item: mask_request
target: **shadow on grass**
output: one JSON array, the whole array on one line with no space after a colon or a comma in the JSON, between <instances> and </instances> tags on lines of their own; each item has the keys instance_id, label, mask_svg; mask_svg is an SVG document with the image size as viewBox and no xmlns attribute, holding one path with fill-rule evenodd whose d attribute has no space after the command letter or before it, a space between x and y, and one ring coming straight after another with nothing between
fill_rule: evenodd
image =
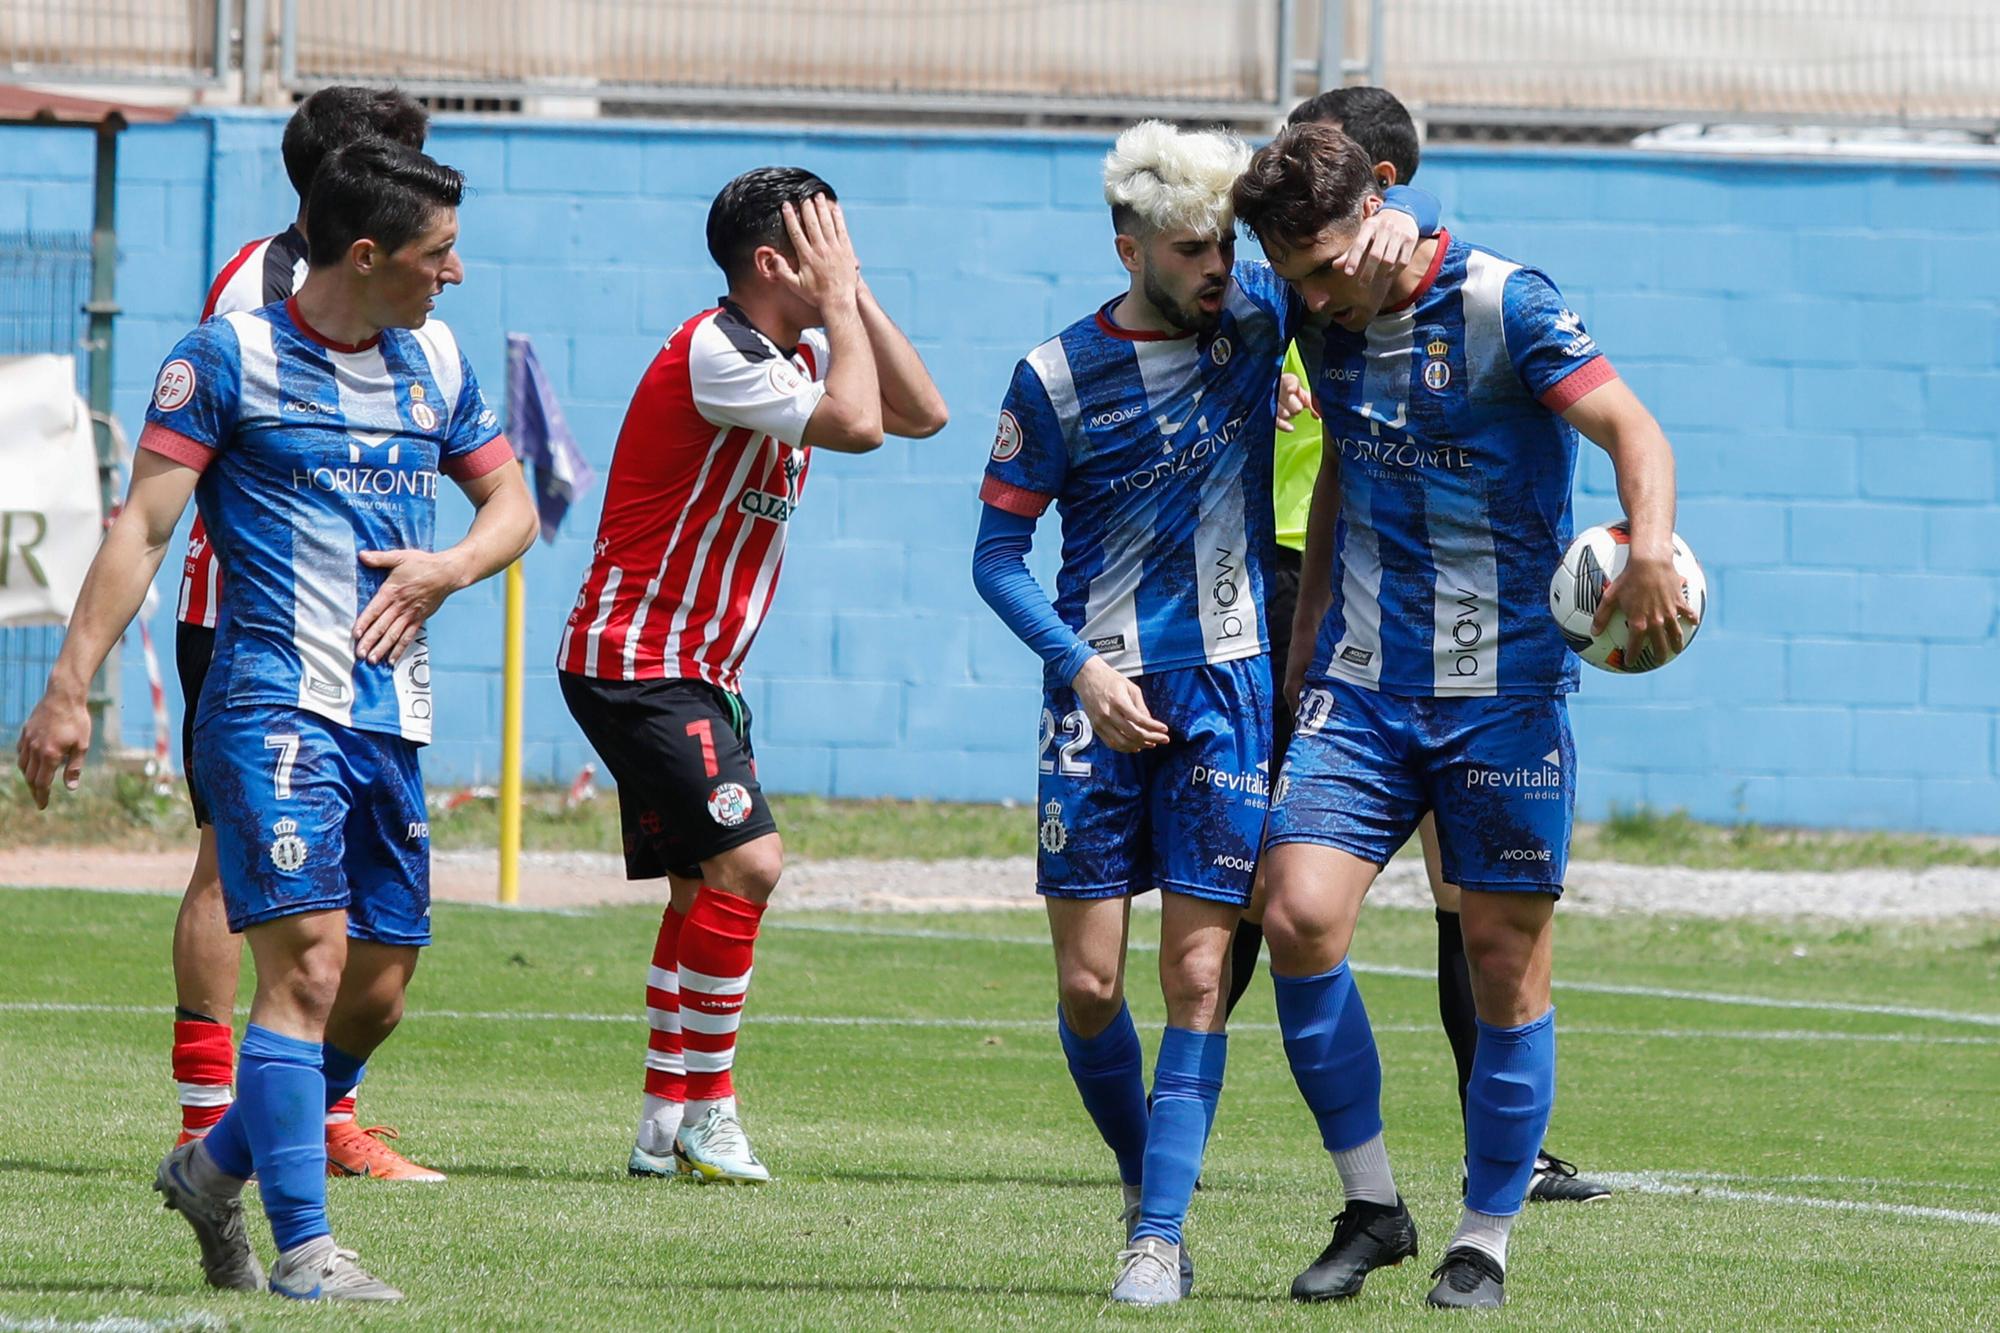
<instances>
[{"instance_id":1,"label":"shadow on grass","mask_svg":"<svg viewBox=\"0 0 2000 1333\"><path fill-rule=\"evenodd\" d=\"M76 1177L97 1177L116 1178L130 1173L124 1168L117 1166L89 1166L72 1163L54 1163L30 1161L17 1159L0 1159L0 1175L8 1173L54 1175Z\"/></svg>"},{"instance_id":2,"label":"shadow on grass","mask_svg":"<svg viewBox=\"0 0 2000 1333\"><path fill-rule=\"evenodd\" d=\"M857 1184L973 1186L1019 1185L1027 1187L1107 1191L1111 1188L1105 1179L1053 1173L983 1172L928 1170L855 1169L851 1170L779 1172L776 1184L845 1185ZM608 1168L581 1169L486 1163L471 1163L438 1168L449 1176L480 1179L597 1184L630 1179L625 1171ZM692 1183L665 1179L656 1183L669 1188Z\"/></svg>"},{"instance_id":3,"label":"shadow on grass","mask_svg":"<svg viewBox=\"0 0 2000 1333\"><path fill-rule=\"evenodd\" d=\"M926 1294L953 1297L973 1296L1038 1297L1091 1302L1109 1307L1104 1286L1038 1285L1010 1282L986 1283L972 1281L957 1283L817 1278L797 1281L750 1279L703 1279L683 1272L661 1282L662 1290L696 1289L723 1292L784 1294L807 1293L838 1294ZM1266 1294L1202 1291L1196 1299L1205 1304L1225 1303L1251 1307L1290 1307L1293 1303L1283 1291Z\"/></svg>"}]
</instances>

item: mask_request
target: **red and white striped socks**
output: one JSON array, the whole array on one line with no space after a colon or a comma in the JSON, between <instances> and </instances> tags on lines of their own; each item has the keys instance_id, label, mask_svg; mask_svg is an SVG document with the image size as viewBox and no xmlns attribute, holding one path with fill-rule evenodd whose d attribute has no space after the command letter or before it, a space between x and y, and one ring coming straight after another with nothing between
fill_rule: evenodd
<instances>
[{"instance_id":1,"label":"red and white striped socks","mask_svg":"<svg viewBox=\"0 0 2000 1333\"><path fill-rule=\"evenodd\" d=\"M685 918L670 905L663 913L646 985L646 1006L649 1028L638 1142L640 1149L657 1156L670 1153L681 1122L686 1093L686 1073L683 1056L677 949Z\"/></svg>"},{"instance_id":2,"label":"red and white striped socks","mask_svg":"<svg viewBox=\"0 0 2000 1333\"><path fill-rule=\"evenodd\" d=\"M177 1084L182 1117L182 1134L189 1138L203 1138L231 1106L235 1055L231 1026L213 1021L177 1019L174 1024L171 1063L173 1076Z\"/></svg>"},{"instance_id":3,"label":"red and white striped socks","mask_svg":"<svg viewBox=\"0 0 2000 1333\"><path fill-rule=\"evenodd\" d=\"M686 1116L695 1121L717 1104L733 1105L732 1069L738 1030L751 975L754 944L765 906L705 886L701 887L682 927L678 943L678 966L686 1080Z\"/></svg>"}]
</instances>

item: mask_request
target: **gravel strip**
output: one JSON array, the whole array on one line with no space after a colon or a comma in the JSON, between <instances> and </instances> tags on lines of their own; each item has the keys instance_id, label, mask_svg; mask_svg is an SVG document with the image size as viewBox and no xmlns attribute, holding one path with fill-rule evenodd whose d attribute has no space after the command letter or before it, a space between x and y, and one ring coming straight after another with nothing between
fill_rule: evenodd
<instances>
[{"instance_id":1,"label":"gravel strip","mask_svg":"<svg viewBox=\"0 0 2000 1333\"><path fill-rule=\"evenodd\" d=\"M2000 870L1963 867L1823 873L1707 870L1579 862L1571 864L1564 913L1605 914L1634 913L1720 919L1748 917L1859 921L1915 921L2000 916ZM994 910L1037 907L1032 857L987 860L797 862L788 868L778 896L783 909L874 912ZM0 886L62 886L178 893L185 882L190 857L184 852L133 853L56 848L0 850ZM662 902L662 882L624 880L621 859L609 854L532 852L521 857L521 898L527 907L566 908L608 903ZM492 903L497 889L497 856L491 851L452 851L433 857L433 896L444 901ZM1370 897L1375 902L1417 909L1431 904L1420 861L1397 859L1383 872ZM1156 894L1139 898L1142 909L1157 905Z\"/></svg>"}]
</instances>

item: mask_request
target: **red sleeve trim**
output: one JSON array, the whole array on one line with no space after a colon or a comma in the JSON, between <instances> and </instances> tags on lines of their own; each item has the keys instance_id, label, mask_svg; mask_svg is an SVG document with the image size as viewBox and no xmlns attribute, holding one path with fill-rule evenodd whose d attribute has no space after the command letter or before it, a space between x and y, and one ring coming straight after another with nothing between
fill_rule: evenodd
<instances>
[{"instance_id":1,"label":"red sleeve trim","mask_svg":"<svg viewBox=\"0 0 2000 1333\"><path fill-rule=\"evenodd\" d=\"M138 448L153 452L201 473L214 458L214 450L195 440L156 423L146 423L138 442Z\"/></svg>"},{"instance_id":2,"label":"red sleeve trim","mask_svg":"<svg viewBox=\"0 0 2000 1333\"><path fill-rule=\"evenodd\" d=\"M982 483L980 497L985 503L1018 516L1030 518L1041 517L1055 497L1012 485L992 476L987 476Z\"/></svg>"},{"instance_id":3,"label":"red sleeve trim","mask_svg":"<svg viewBox=\"0 0 2000 1333\"><path fill-rule=\"evenodd\" d=\"M207 294L201 314L201 319L204 323L213 316L217 305L226 286L255 250L264 243L263 239L247 242L223 268L213 282Z\"/></svg>"},{"instance_id":4,"label":"red sleeve trim","mask_svg":"<svg viewBox=\"0 0 2000 1333\"><path fill-rule=\"evenodd\" d=\"M469 453L443 461L440 469L450 478L461 483L474 480L489 473L515 457L511 444L503 433Z\"/></svg>"},{"instance_id":5,"label":"red sleeve trim","mask_svg":"<svg viewBox=\"0 0 2000 1333\"><path fill-rule=\"evenodd\" d=\"M1565 411L1595 389L1618 378L1617 373L1604 355L1598 355L1579 366L1540 395L1538 401L1550 411L1558 413Z\"/></svg>"}]
</instances>

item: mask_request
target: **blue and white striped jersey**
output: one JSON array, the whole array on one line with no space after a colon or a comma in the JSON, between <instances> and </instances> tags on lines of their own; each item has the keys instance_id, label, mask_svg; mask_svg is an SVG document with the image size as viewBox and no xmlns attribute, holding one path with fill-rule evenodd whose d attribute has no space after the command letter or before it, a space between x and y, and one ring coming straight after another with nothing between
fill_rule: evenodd
<instances>
[{"instance_id":1,"label":"blue and white striped jersey","mask_svg":"<svg viewBox=\"0 0 2000 1333\"><path fill-rule=\"evenodd\" d=\"M212 319L181 339L160 371L140 446L201 470L196 502L224 572L215 652L197 714L198 724L219 709L254 703L292 705L354 729L394 734L421 745L432 736L428 645L422 635L395 665L357 659L355 621L387 574L360 564L359 552L433 547L438 471L462 480L480 476L512 458L499 426L449 328L436 318L415 330L392 329L358 347L332 343L305 326L294 300Z\"/></svg>"},{"instance_id":2,"label":"blue and white striped jersey","mask_svg":"<svg viewBox=\"0 0 2000 1333\"><path fill-rule=\"evenodd\" d=\"M1301 310L1297 297L1265 264L1238 262L1214 332L1180 337L1121 329L1110 320L1116 300L1035 348L1015 369L980 494L987 503L1023 516L1039 516L1053 500L1061 511L1062 558L1054 604L1057 615L1113 668L1128 676L1250 656L1266 651L1261 561L1272 539L1272 448L1276 378Z\"/></svg>"},{"instance_id":3,"label":"blue and white striped jersey","mask_svg":"<svg viewBox=\"0 0 2000 1333\"><path fill-rule=\"evenodd\" d=\"M1323 418L1326 444L1339 449L1341 498L1333 600L1317 642L1312 672L1390 693L1421 696L1554 695L1574 690L1579 670L1547 611L1547 583L1571 537L1570 501L1578 435L1558 414L1616 374L1548 276L1442 233L1431 269L1411 302L1378 317L1359 335L1333 326L1304 344Z\"/></svg>"}]
</instances>

